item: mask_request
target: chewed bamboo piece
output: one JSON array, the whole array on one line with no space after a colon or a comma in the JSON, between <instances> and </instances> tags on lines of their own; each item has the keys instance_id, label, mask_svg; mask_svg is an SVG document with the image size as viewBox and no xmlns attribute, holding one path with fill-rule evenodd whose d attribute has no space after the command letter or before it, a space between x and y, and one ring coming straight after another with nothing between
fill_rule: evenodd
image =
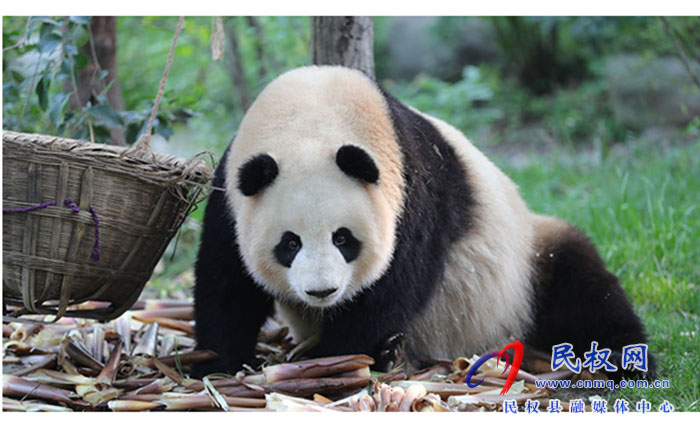
<instances>
[{"instance_id":1,"label":"chewed bamboo piece","mask_svg":"<svg viewBox=\"0 0 700 429\"><path fill-rule=\"evenodd\" d=\"M504 399L514 399L520 404L528 399L542 399L546 403L551 392L535 388L533 380L571 377L571 372L561 371L534 375L522 371L506 396L498 395L506 377L491 359L474 374L482 385L472 388L464 383L465 374L478 357L459 358L452 362L439 361L409 377L401 369L388 373L370 372L374 360L366 355L347 355L298 360L318 338L296 345L289 336L289 330L272 319L261 331L256 348L256 365L234 375L213 374L200 381L187 376L192 366L219 357L211 350L195 350L194 331L191 322L192 304L184 301L168 301L146 300L137 302L134 308L115 320L105 324L67 317L54 324L44 324L38 315L29 323L3 323L3 409L9 411L74 411L91 410L124 411L210 410L229 411L335 411L404 412L499 410Z\"/></svg>"}]
</instances>

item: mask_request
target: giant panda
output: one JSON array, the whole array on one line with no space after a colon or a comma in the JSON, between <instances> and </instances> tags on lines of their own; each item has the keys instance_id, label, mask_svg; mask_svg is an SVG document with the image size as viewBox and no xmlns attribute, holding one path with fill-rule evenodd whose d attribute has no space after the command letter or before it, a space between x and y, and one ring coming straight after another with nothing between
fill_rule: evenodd
<instances>
[{"instance_id":1,"label":"giant panda","mask_svg":"<svg viewBox=\"0 0 700 429\"><path fill-rule=\"evenodd\" d=\"M647 342L642 326L616 277L608 271L588 238L571 224L529 211L516 185L453 126L401 103L361 72L341 67L309 66L286 72L268 85L249 108L215 172L214 188L205 211L201 243L195 267L195 314L197 347L215 351L220 358L195 367L195 377L214 372L235 372L252 360L257 336L265 320L275 311L288 323L297 341L316 334L322 338L309 357L361 353L374 356L376 369L387 370L397 357L390 348L400 337L401 357L413 369L426 362L499 350L515 338L523 342L527 350L552 351L553 344L570 343L580 357L595 341L618 357L622 346Z\"/></svg>"}]
</instances>

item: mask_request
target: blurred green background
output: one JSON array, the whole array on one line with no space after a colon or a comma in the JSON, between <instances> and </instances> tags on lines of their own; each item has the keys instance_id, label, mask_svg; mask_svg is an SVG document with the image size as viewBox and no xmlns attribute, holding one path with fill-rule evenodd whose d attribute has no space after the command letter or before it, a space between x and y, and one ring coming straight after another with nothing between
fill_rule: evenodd
<instances>
[{"instance_id":1,"label":"blurred green background","mask_svg":"<svg viewBox=\"0 0 700 429\"><path fill-rule=\"evenodd\" d=\"M691 17L379 17L374 18L376 80L402 101L457 126L517 182L531 209L571 221L591 237L611 270L618 276L647 327L652 350L659 358L660 376L671 380L670 390L617 390L609 398L647 399L656 405L666 398L679 410L700 410L700 295L698 291L700 250L700 18ZM109 142L111 129L120 128L127 143L132 143L145 128L178 19L173 17L120 17L116 19L116 71L123 105L113 108L106 93L115 85L105 69L92 73L101 85L84 104L71 103L72 83L90 64L90 17L3 17L3 128ZM215 25L210 17L187 17L155 125L154 150L188 157L207 149L218 158L232 138L247 106L264 86L282 72L309 63L310 18L306 17L224 17L224 57L214 62L210 42ZM144 293L152 297L190 298L202 207L183 226L176 246L172 242Z\"/></svg>"}]
</instances>

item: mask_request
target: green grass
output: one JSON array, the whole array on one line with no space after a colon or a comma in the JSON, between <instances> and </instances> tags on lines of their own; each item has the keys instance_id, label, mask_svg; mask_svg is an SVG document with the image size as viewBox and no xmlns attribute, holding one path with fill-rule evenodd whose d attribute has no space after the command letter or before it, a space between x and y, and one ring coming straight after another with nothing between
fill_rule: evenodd
<instances>
[{"instance_id":1,"label":"green grass","mask_svg":"<svg viewBox=\"0 0 700 429\"><path fill-rule=\"evenodd\" d=\"M610 270L617 275L646 327L651 352L656 356L659 378L670 380L670 389L626 389L607 394L609 407L618 398L625 398L632 404L643 397L651 402L654 410L665 398L680 411L700 411L700 273L698 265L700 261L700 141L681 147L663 149L653 142L637 141L603 154L575 154L565 151L554 154L529 156L526 165L509 166L508 162L498 162L520 187L523 196L534 211L559 217L573 223L590 236Z\"/></svg>"}]
</instances>

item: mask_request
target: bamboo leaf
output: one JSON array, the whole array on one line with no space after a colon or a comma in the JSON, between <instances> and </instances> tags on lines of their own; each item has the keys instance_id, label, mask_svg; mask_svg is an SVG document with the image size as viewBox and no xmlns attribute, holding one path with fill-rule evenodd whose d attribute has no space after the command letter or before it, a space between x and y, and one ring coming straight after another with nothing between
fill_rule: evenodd
<instances>
[{"instance_id":1,"label":"bamboo leaf","mask_svg":"<svg viewBox=\"0 0 700 429\"><path fill-rule=\"evenodd\" d=\"M104 104L93 106L88 109L90 115L101 123L109 128L117 128L122 126L123 124L122 118L120 116L111 106Z\"/></svg>"}]
</instances>

